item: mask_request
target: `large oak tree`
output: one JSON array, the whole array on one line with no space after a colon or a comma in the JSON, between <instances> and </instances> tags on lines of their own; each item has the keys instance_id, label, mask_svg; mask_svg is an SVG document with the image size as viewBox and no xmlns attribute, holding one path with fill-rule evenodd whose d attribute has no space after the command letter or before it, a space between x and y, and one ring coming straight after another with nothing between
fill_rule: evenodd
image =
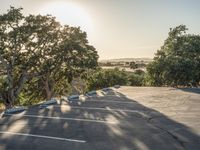
<instances>
[{"instance_id":1,"label":"large oak tree","mask_svg":"<svg viewBox=\"0 0 200 150\"><path fill-rule=\"evenodd\" d=\"M93 46L89 45L86 33L80 30L80 28L75 27L63 26L58 22L57 22L55 17L48 15L44 16L40 15L34 15L24 16L22 13L22 8L17 8L11 7L6 14L0 15L0 78L0 97L2 101L10 107L12 106L17 99L21 91L26 92L28 96L42 96L48 100L56 94L62 94L65 90L65 85L73 80L73 78L79 76L89 69L95 69L97 65L98 54Z\"/></svg>"},{"instance_id":2,"label":"large oak tree","mask_svg":"<svg viewBox=\"0 0 200 150\"><path fill-rule=\"evenodd\" d=\"M154 61L148 65L147 69L148 73L148 81L149 81L151 85L162 86L162 85L173 86L198 86L200 81L200 35L196 35L188 34L186 33L187 29L185 25L180 25L170 30L168 38L165 40L164 45L160 48L162 49L158 50L154 58Z\"/></svg>"}]
</instances>

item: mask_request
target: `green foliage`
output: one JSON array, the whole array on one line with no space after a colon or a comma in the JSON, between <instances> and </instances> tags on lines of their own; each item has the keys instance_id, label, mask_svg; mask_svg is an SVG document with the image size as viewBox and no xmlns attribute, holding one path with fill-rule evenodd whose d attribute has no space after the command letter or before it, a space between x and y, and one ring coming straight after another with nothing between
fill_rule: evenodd
<instances>
[{"instance_id":1,"label":"green foliage","mask_svg":"<svg viewBox=\"0 0 200 150\"><path fill-rule=\"evenodd\" d=\"M24 104L30 104L45 98L48 100L53 96L59 95L70 91L69 85L73 79L81 75L88 70L92 69L96 69L98 56L96 49L88 43L87 34L76 27L63 26L58 22L57 22L55 17L48 15L44 16L40 15L34 15L24 16L22 13L22 8L17 9L11 6L6 14L0 15L0 76L5 78L0 80L0 98L11 107L18 101Z\"/></svg>"},{"instance_id":2,"label":"green foliage","mask_svg":"<svg viewBox=\"0 0 200 150\"><path fill-rule=\"evenodd\" d=\"M88 69L93 69L97 66L97 62L98 56L96 51L94 47L88 44L87 37L86 33L81 31L80 28L66 26L62 27L59 23L56 22L54 17L50 16L42 16L30 16L29 20L29 24L35 24L35 34L37 35L38 41L43 41L43 43L37 42L36 41L38 52L37 54L40 59L38 60L37 64L34 68L34 71L40 75L39 79L34 82L35 86L32 87L37 87L38 83L42 88L36 88L32 90L36 92L41 94L44 98L49 99L53 96L60 94L66 93L68 85L72 81L74 77L78 76Z\"/></svg>"},{"instance_id":3,"label":"green foliage","mask_svg":"<svg viewBox=\"0 0 200 150\"><path fill-rule=\"evenodd\" d=\"M133 74L129 76L128 81L129 79L129 84L132 86L143 86L144 84L144 75L134 74Z\"/></svg>"},{"instance_id":4,"label":"green foliage","mask_svg":"<svg viewBox=\"0 0 200 150\"><path fill-rule=\"evenodd\" d=\"M145 75L146 75L144 71L140 70L136 71L136 73L132 73L123 71L123 70L121 71L117 68L113 69L108 69L102 70L104 69L99 69L98 71L94 71L87 74L89 74L86 80L87 85L87 89L90 90L99 89L107 87L110 87L116 85L123 85L140 86L144 86L145 84Z\"/></svg>"},{"instance_id":5,"label":"green foliage","mask_svg":"<svg viewBox=\"0 0 200 150\"><path fill-rule=\"evenodd\" d=\"M145 63L141 62L137 64L138 68L146 68L147 65Z\"/></svg>"},{"instance_id":6,"label":"green foliage","mask_svg":"<svg viewBox=\"0 0 200 150\"><path fill-rule=\"evenodd\" d=\"M186 34L186 32L187 28L183 25L179 25L181 26L175 27L176 28L170 30L169 35L169 36L165 41L163 46L157 52L153 62L148 65L147 68L148 73L147 78L148 84L156 86L160 86L164 85L171 86L195 86L199 85L200 79L200 69L199 71L200 65L200 36L198 35L194 35Z\"/></svg>"},{"instance_id":7,"label":"green foliage","mask_svg":"<svg viewBox=\"0 0 200 150\"><path fill-rule=\"evenodd\" d=\"M35 64L35 59L32 57L34 56L29 53L30 52L24 51L25 44L29 42L30 39L28 39L29 35L27 33L26 27L23 14L21 12L21 8L16 9L12 7L11 7L9 11L6 14L0 15L0 55L1 73L4 75L6 84L6 88L1 88L0 95L6 104L12 105L18 96L20 92L27 77L28 71L30 74L31 70L31 63ZM31 30L29 34L32 33Z\"/></svg>"},{"instance_id":8,"label":"green foliage","mask_svg":"<svg viewBox=\"0 0 200 150\"><path fill-rule=\"evenodd\" d=\"M2 93L0 96L0 102L4 103L3 102L3 98L4 96L3 95L4 91L8 89L8 85L6 80L6 76L5 75L1 75L0 78L0 93Z\"/></svg>"},{"instance_id":9,"label":"green foliage","mask_svg":"<svg viewBox=\"0 0 200 150\"><path fill-rule=\"evenodd\" d=\"M130 62L130 68L133 69L137 69L138 68L138 64L137 64L133 61L134 62Z\"/></svg>"},{"instance_id":10,"label":"green foliage","mask_svg":"<svg viewBox=\"0 0 200 150\"><path fill-rule=\"evenodd\" d=\"M128 80L127 79L127 74L123 71L121 71L117 68L113 69L104 70L100 69L99 71L96 71L92 73L90 73L89 77L87 79L87 89L90 90L99 89L107 87L109 87L113 86L117 84L118 85L126 85Z\"/></svg>"},{"instance_id":11,"label":"green foliage","mask_svg":"<svg viewBox=\"0 0 200 150\"><path fill-rule=\"evenodd\" d=\"M134 74L141 75L145 75L145 72L143 70L139 69L138 69L134 71Z\"/></svg>"}]
</instances>

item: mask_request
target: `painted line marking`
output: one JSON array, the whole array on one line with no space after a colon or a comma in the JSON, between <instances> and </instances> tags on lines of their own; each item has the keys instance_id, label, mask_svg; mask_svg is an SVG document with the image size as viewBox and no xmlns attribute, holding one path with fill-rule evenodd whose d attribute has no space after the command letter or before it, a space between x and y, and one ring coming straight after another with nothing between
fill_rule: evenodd
<instances>
[{"instance_id":1,"label":"painted line marking","mask_svg":"<svg viewBox=\"0 0 200 150\"><path fill-rule=\"evenodd\" d=\"M57 117L42 116L40 115L26 115L24 114L20 115L6 114L6 116L17 116L24 117L39 118L52 119L61 120L65 120L76 121L91 122L99 123L112 124L117 124L117 122L111 121L97 120L87 119L75 118L71 118Z\"/></svg>"},{"instance_id":2,"label":"painted line marking","mask_svg":"<svg viewBox=\"0 0 200 150\"><path fill-rule=\"evenodd\" d=\"M54 105L54 107L68 107L74 109L82 109L95 110L99 110L114 111L120 111L134 113L141 113L139 111L126 109L119 109L105 108L91 107L86 107L72 106L63 104L61 105Z\"/></svg>"},{"instance_id":3,"label":"painted line marking","mask_svg":"<svg viewBox=\"0 0 200 150\"><path fill-rule=\"evenodd\" d=\"M42 135L28 134L24 133L12 132L6 132L0 131L0 134L10 134L20 136L34 137L41 138L50 139L57 140L66 141L73 142L84 143L87 141L81 140L72 139L64 138L57 137L47 136Z\"/></svg>"},{"instance_id":4,"label":"painted line marking","mask_svg":"<svg viewBox=\"0 0 200 150\"><path fill-rule=\"evenodd\" d=\"M124 102L111 100L86 100L81 102L106 102L110 103L108 102L113 103L120 103L131 104L135 104L135 102Z\"/></svg>"}]
</instances>

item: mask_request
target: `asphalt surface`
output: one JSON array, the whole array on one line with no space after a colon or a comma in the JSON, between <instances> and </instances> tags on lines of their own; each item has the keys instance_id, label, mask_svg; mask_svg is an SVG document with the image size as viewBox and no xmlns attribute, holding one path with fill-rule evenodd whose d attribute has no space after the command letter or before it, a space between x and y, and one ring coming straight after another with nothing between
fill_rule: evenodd
<instances>
[{"instance_id":1,"label":"asphalt surface","mask_svg":"<svg viewBox=\"0 0 200 150\"><path fill-rule=\"evenodd\" d=\"M30 107L25 111L19 114L5 115L0 119L0 150L75 150L159 150L200 150L200 89L183 89L167 88L139 87L122 87L112 91L88 98L79 102L70 103L62 100L57 104L46 107L48 108L41 109L37 106Z\"/></svg>"}]
</instances>

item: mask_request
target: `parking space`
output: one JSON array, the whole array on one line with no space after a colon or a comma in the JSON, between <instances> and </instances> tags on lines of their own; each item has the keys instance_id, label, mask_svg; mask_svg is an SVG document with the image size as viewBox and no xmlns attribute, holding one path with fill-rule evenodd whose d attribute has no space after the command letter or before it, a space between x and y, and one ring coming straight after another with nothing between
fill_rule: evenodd
<instances>
[{"instance_id":1,"label":"parking space","mask_svg":"<svg viewBox=\"0 0 200 150\"><path fill-rule=\"evenodd\" d=\"M30 107L23 113L6 115L0 119L0 149L4 150L9 149L53 149L63 150L67 149L88 150L103 150L123 150L142 149L146 150L151 149L167 149L200 149L200 140L198 132L193 131L200 131L198 124L194 127L188 127L194 123L188 120L184 122L178 121L172 118L177 117L177 112L172 113L169 111L162 112L158 109L149 106L148 100L161 99L160 106L162 108L162 101L168 101L167 97L159 98L167 91L168 93L170 89L165 88L156 93L157 89L148 88L143 91L143 97L141 96L142 89L130 87L124 87L96 96L92 96L81 101L69 102L65 100L58 101L58 104L52 105L42 109L37 106ZM191 100L199 104L200 102L198 101L199 95L198 93L190 93L179 91L175 94L184 94L186 98L189 93ZM171 103L179 104L177 97L173 102L170 98ZM156 106L159 106L158 101L156 102ZM177 111L181 107L177 106ZM149 94L148 98L144 95ZM199 113L198 109L195 113Z\"/></svg>"}]
</instances>

